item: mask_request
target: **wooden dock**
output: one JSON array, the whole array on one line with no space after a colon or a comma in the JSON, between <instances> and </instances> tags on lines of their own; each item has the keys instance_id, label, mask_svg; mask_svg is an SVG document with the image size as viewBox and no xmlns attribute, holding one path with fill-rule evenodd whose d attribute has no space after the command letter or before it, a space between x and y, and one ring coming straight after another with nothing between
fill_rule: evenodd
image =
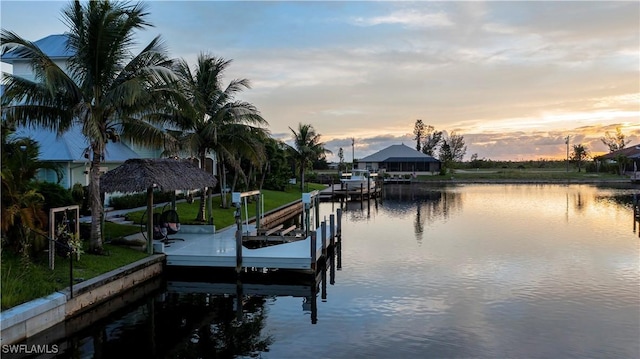
<instances>
[{"instance_id":1,"label":"wooden dock","mask_svg":"<svg viewBox=\"0 0 640 359\"><path fill-rule=\"evenodd\" d=\"M362 201L378 197L382 192L382 183L378 183L374 188L370 189L365 188L355 189L345 189L341 184L332 184L327 188L320 191L320 199L326 201Z\"/></svg>"}]
</instances>

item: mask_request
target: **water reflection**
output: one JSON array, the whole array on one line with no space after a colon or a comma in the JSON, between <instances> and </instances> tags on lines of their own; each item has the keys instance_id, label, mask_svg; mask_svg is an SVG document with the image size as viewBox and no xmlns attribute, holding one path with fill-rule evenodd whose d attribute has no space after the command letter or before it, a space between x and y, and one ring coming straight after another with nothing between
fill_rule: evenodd
<instances>
[{"instance_id":1,"label":"water reflection","mask_svg":"<svg viewBox=\"0 0 640 359\"><path fill-rule=\"evenodd\" d=\"M179 357L346 358L370 357L409 358L564 358L569 357L640 358L640 241L632 230L634 196L639 197L637 188L614 188L579 185L470 185L446 187L412 186L386 186L384 195L377 200L343 203L322 203L321 212L334 213L339 206L344 210L342 240L330 263L313 284L273 278L268 283L255 281L249 272L240 278L201 273L203 278L167 278L166 287L154 295L65 341L65 357Z\"/></svg>"}]
</instances>

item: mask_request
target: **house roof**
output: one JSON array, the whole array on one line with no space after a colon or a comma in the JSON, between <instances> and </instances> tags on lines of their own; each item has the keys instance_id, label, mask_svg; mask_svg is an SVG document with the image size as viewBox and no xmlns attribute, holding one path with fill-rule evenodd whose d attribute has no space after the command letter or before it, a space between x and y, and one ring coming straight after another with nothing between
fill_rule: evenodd
<instances>
[{"instance_id":1,"label":"house roof","mask_svg":"<svg viewBox=\"0 0 640 359\"><path fill-rule=\"evenodd\" d=\"M430 162L439 162L438 160L431 156L425 154L403 144L398 145L393 145L386 148L359 160L359 162Z\"/></svg>"},{"instance_id":2,"label":"house roof","mask_svg":"<svg viewBox=\"0 0 640 359\"><path fill-rule=\"evenodd\" d=\"M68 36L64 34L58 34L56 35L50 35L34 42L35 45L39 47L41 51L42 51L52 59L65 59L70 57L75 53L67 47L68 40ZM12 64L17 61L28 59L27 57L23 57L23 55L19 49L14 49L5 53L0 56L0 61L10 64Z\"/></svg>"},{"instance_id":3,"label":"house roof","mask_svg":"<svg viewBox=\"0 0 640 359\"><path fill-rule=\"evenodd\" d=\"M39 160L44 161L67 162L83 162L88 160L84 156L86 150L89 146L85 138L82 134L79 126L74 126L66 132L58 136L54 131L40 127L18 127L12 137L28 137L38 142L40 146L40 151ZM122 142L108 142L105 152L105 157L104 162L123 162L128 159L142 157Z\"/></svg>"},{"instance_id":4,"label":"house roof","mask_svg":"<svg viewBox=\"0 0 640 359\"><path fill-rule=\"evenodd\" d=\"M615 159L618 155L622 155L625 156L630 159L640 159L640 145L635 145L637 146L631 146L600 156L596 157L599 159Z\"/></svg>"}]
</instances>

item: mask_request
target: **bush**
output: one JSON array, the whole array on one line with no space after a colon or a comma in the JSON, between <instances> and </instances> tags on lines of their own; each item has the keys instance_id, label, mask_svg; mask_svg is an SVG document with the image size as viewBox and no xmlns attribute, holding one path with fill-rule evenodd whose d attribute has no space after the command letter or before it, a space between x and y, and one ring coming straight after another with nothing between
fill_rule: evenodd
<instances>
[{"instance_id":1,"label":"bush","mask_svg":"<svg viewBox=\"0 0 640 359\"><path fill-rule=\"evenodd\" d=\"M36 190L44 196L45 202L42 208L48 213L49 209L58 207L62 207L69 206L76 203L72 197L71 192L58 184L53 183L49 182L38 182L36 185Z\"/></svg>"}]
</instances>

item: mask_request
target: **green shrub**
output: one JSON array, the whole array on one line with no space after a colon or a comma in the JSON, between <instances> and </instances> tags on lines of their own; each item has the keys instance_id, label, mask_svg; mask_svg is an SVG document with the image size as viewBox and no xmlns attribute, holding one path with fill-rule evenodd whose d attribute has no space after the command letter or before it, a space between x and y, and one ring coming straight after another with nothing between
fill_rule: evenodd
<instances>
[{"instance_id":1,"label":"green shrub","mask_svg":"<svg viewBox=\"0 0 640 359\"><path fill-rule=\"evenodd\" d=\"M69 206L75 204L75 202L72 196L70 191L58 184L49 182L38 182L36 185L36 190L44 196L45 202L42 208L48 213L49 209L58 207L62 207Z\"/></svg>"}]
</instances>

